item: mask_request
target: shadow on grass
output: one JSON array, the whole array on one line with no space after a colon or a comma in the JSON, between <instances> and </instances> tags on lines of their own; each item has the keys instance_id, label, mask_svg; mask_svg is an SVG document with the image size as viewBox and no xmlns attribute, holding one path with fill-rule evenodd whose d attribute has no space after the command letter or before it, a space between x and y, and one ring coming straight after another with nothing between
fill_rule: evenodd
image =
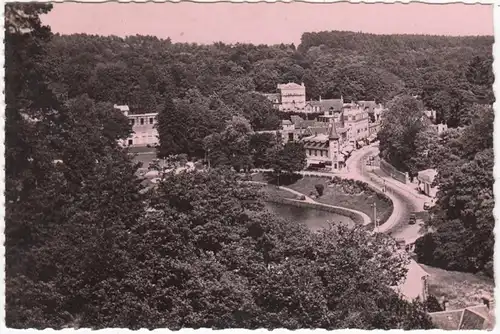
<instances>
[{"instance_id":1,"label":"shadow on grass","mask_svg":"<svg viewBox=\"0 0 500 334\"><path fill-rule=\"evenodd\" d=\"M264 175L266 182L272 185L287 186L295 183L299 180L303 178L303 176L302 175L293 173L294 174L281 174L279 175L273 172L265 172Z\"/></svg>"}]
</instances>

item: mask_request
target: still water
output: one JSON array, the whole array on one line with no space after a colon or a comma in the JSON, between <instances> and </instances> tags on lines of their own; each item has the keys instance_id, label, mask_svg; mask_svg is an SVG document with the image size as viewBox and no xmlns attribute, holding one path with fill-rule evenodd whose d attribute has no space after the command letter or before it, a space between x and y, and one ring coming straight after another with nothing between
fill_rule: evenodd
<instances>
[{"instance_id":1,"label":"still water","mask_svg":"<svg viewBox=\"0 0 500 334\"><path fill-rule=\"evenodd\" d=\"M288 220L295 221L304 224L312 231L316 231L325 227L327 227L329 222L338 223L340 222L346 224L350 227L354 227L355 223L350 218L333 213L325 211L309 208L305 208L284 204L273 203L267 202L266 205L267 210L280 216Z\"/></svg>"}]
</instances>

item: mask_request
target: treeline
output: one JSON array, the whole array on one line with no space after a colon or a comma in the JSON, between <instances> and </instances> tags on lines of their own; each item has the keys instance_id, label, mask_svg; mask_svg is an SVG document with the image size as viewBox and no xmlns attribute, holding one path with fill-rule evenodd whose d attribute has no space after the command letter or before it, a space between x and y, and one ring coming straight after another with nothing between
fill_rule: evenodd
<instances>
[{"instance_id":1,"label":"treeline","mask_svg":"<svg viewBox=\"0 0 500 334\"><path fill-rule=\"evenodd\" d=\"M149 36L131 36L126 38L94 36L82 34L66 36L55 35L48 46L47 66L50 71L55 93L71 98L86 93L94 100L127 104L136 112L151 112L163 110L166 97L185 99L194 89L207 98L217 99L252 122L255 114L272 115L271 104L264 98L254 96L252 91L275 92L277 83L291 82L306 83L308 99L327 98L339 98L387 102L395 96L403 93L421 96L426 108L435 108L438 113L438 121L447 121L452 126L460 125L460 120L454 115L465 102L492 103L492 37L456 37L399 35L394 36L332 31L334 32L304 33L301 43L297 49L292 45L213 44L205 45L178 43ZM257 125L255 130L268 129L277 125L276 120ZM248 99L253 100L253 107L248 107Z\"/></svg>"}]
</instances>

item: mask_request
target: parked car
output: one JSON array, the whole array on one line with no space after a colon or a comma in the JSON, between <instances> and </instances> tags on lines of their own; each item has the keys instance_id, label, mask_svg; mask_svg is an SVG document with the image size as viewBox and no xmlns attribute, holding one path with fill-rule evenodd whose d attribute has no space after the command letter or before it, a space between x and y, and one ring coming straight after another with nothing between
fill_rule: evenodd
<instances>
[{"instance_id":1,"label":"parked car","mask_svg":"<svg viewBox=\"0 0 500 334\"><path fill-rule=\"evenodd\" d=\"M431 204L429 202L425 202L423 208L425 210L429 210L431 208Z\"/></svg>"},{"instance_id":2,"label":"parked car","mask_svg":"<svg viewBox=\"0 0 500 334\"><path fill-rule=\"evenodd\" d=\"M416 224L416 216L415 214L411 214L409 220L409 224L411 225Z\"/></svg>"}]
</instances>

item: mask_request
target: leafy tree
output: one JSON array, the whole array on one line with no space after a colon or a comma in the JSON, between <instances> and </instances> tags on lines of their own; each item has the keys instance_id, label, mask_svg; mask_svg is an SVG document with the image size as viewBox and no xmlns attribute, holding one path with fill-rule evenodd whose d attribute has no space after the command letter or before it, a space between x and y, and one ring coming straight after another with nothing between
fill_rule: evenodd
<instances>
[{"instance_id":1,"label":"leafy tree","mask_svg":"<svg viewBox=\"0 0 500 334\"><path fill-rule=\"evenodd\" d=\"M204 141L204 148L207 153L207 157L214 166L231 166L237 171L250 168L252 162L252 158L250 148L250 139L249 137L252 130L250 124L246 119L239 117L233 117L232 121L228 122L225 129L222 132L207 136Z\"/></svg>"},{"instance_id":2,"label":"leafy tree","mask_svg":"<svg viewBox=\"0 0 500 334\"><path fill-rule=\"evenodd\" d=\"M271 133L254 133L250 135L250 139L249 143L253 158L253 166L257 168L268 168L270 165L270 160L269 153L272 152L273 148L278 147L280 144L276 135Z\"/></svg>"},{"instance_id":3,"label":"leafy tree","mask_svg":"<svg viewBox=\"0 0 500 334\"><path fill-rule=\"evenodd\" d=\"M277 175L283 173L287 174L292 174L298 171L303 170L306 166L306 162L307 156L304 147L302 143L294 142L289 142L281 147L277 147L270 152L271 162L271 167Z\"/></svg>"},{"instance_id":4,"label":"leafy tree","mask_svg":"<svg viewBox=\"0 0 500 334\"><path fill-rule=\"evenodd\" d=\"M430 295L426 298L425 302L425 306L427 311L430 312L437 312L444 311L443 308L435 296L431 295Z\"/></svg>"},{"instance_id":5,"label":"leafy tree","mask_svg":"<svg viewBox=\"0 0 500 334\"><path fill-rule=\"evenodd\" d=\"M316 192L317 190L318 196L322 197L321 196L323 195L324 189L324 185L322 184L316 184L315 186Z\"/></svg>"},{"instance_id":6,"label":"leafy tree","mask_svg":"<svg viewBox=\"0 0 500 334\"><path fill-rule=\"evenodd\" d=\"M333 227L316 234L309 231L302 225L281 220L263 210L258 191L253 185L240 183L234 174L213 170L209 173L193 173L169 174L150 196L155 199L154 212L145 217L132 235L137 245L134 253L140 259L138 270L129 275L142 277L141 284L135 286L155 299L148 309L139 310L133 317L140 322L146 311L149 326L154 327L161 325L169 328L192 327L235 328L343 328L347 327L368 328L432 328L431 323L420 304L411 304L402 300L388 287L404 277L406 258L394 251L396 246L393 240L382 235L372 235L361 229L350 230L343 226ZM168 272L166 278L161 272ZM162 312L170 315L162 317Z\"/></svg>"},{"instance_id":7,"label":"leafy tree","mask_svg":"<svg viewBox=\"0 0 500 334\"><path fill-rule=\"evenodd\" d=\"M442 157L436 156L436 153L440 144L440 139L436 129L434 128L428 128L426 129L422 129L415 137L415 151L413 155L409 158L408 165L410 166L410 170L417 172L423 170L436 167L435 163Z\"/></svg>"},{"instance_id":8,"label":"leafy tree","mask_svg":"<svg viewBox=\"0 0 500 334\"><path fill-rule=\"evenodd\" d=\"M50 37L49 29L40 25L39 16L49 10L50 6L42 4L8 4L6 8L6 36L7 112L6 129L7 133L5 238L6 258L6 324L11 327L61 328L82 317L84 323L97 323L96 313L102 307L102 300L118 299L118 290L108 290L129 269L126 258L127 230L142 213L143 205L139 192L141 188L135 173L137 169L126 152L118 146L117 139L126 138L130 131L129 121L108 103L96 103L85 95L61 102L46 84L47 74L43 66L44 44ZM13 82L14 78L24 78L18 83Z\"/></svg>"},{"instance_id":9,"label":"leafy tree","mask_svg":"<svg viewBox=\"0 0 500 334\"><path fill-rule=\"evenodd\" d=\"M485 109L472 123L461 132L448 134L443 140L443 147L436 150L442 160L438 165L438 176L436 182L439 188L436 205L433 209L434 217L430 222L435 231L417 240L416 251L419 261L448 269L475 272L482 271L493 276L494 217L492 211L494 206L493 191L493 154L492 129L493 114L492 110Z\"/></svg>"},{"instance_id":10,"label":"leafy tree","mask_svg":"<svg viewBox=\"0 0 500 334\"><path fill-rule=\"evenodd\" d=\"M198 90L190 90L185 98L175 101L174 100L175 108L169 103L166 104L166 109L159 116L160 156L172 155L184 153L192 157L203 157L205 153L203 146L203 141L205 137L215 132L219 132L224 128L225 122L233 116L234 112L218 99L214 99L203 96Z\"/></svg>"},{"instance_id":11,"label":"leafy tree","mask_svg":"<svg viewBox=\"0 0 500 334\"><path fill-rule=\"evenodd\" d=\"M388 105L388 109L384 114L382 120L381 128L377 136L380 141L380 156L399 170L407 172L416 172L415 168L411 166L410 159L416 155L417 148L415 142L419 133L425 128L426 117L422 111L421 107L416 99L410 96L400 96L393 99Z\"/></svg>"}]
</instances>

